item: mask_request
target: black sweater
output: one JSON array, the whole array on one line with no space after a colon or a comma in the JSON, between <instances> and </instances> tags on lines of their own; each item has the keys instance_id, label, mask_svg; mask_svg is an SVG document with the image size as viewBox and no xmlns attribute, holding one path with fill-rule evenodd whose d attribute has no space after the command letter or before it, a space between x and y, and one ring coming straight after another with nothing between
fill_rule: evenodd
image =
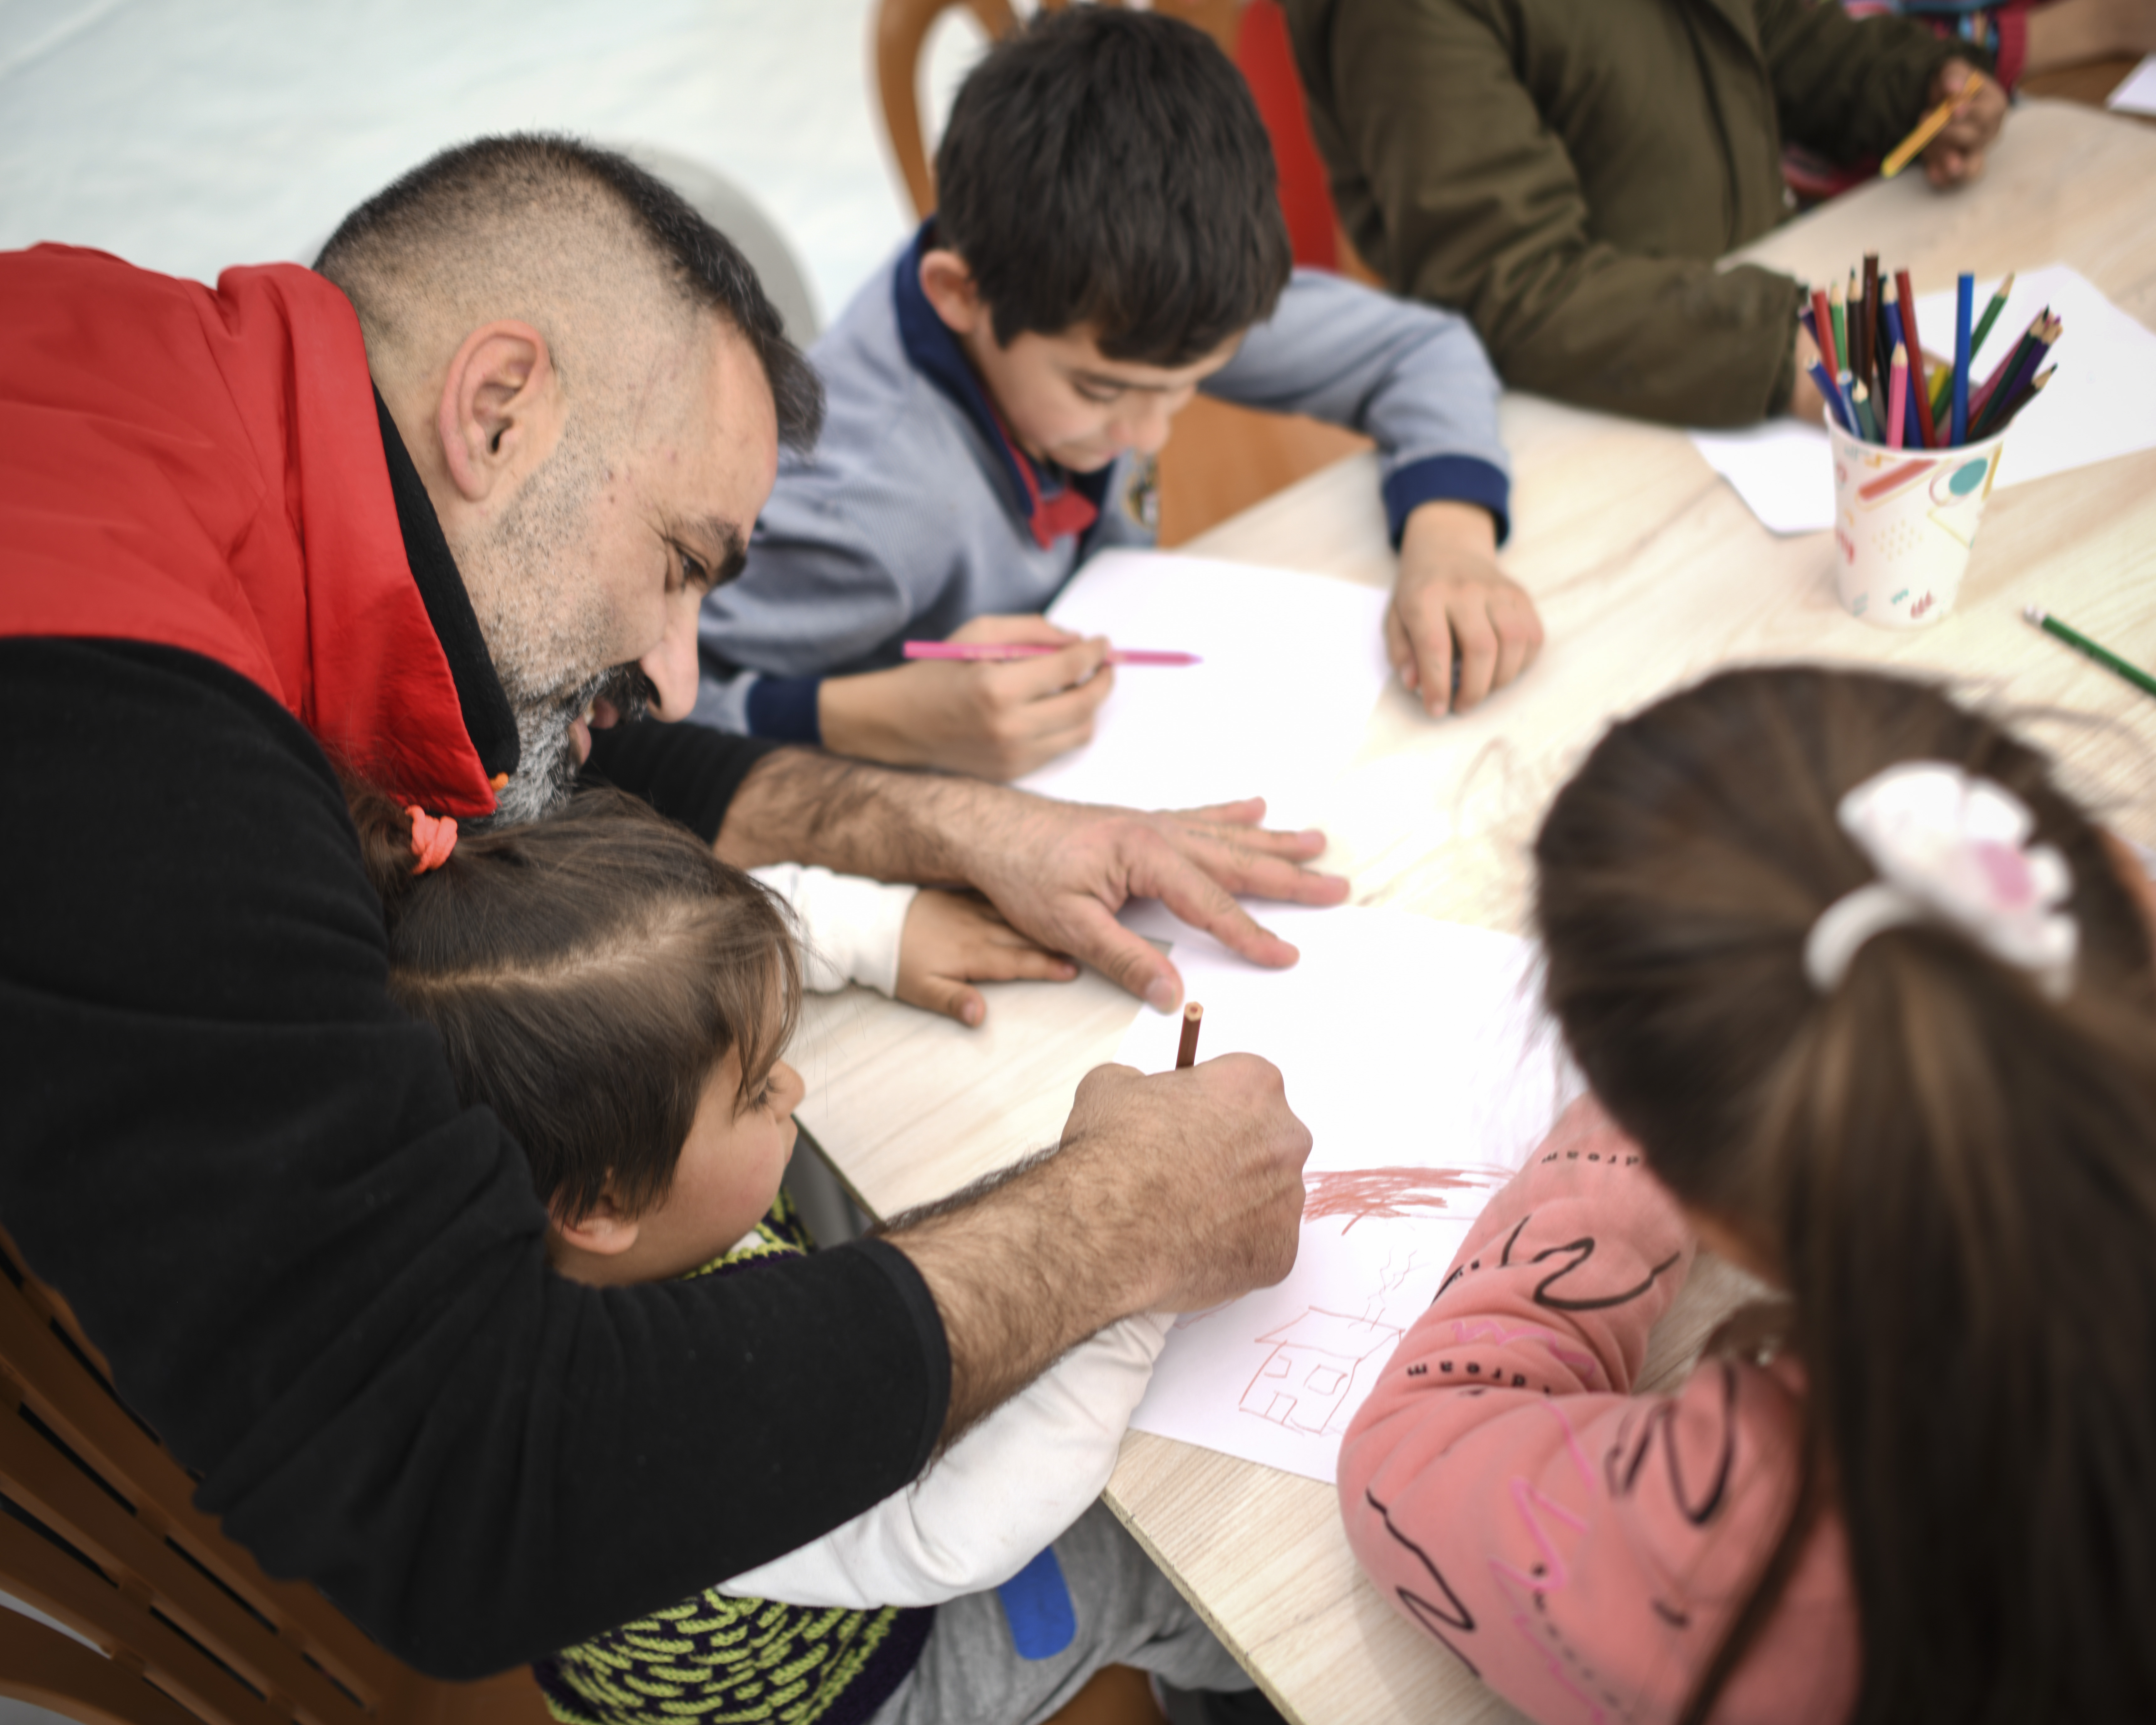
<instances>
[{"instance_id":1,"label":"black sweater","mask_svg":"<svg viewBox=\"0 0 2156 1725\"><path fill-rule=\"evenodd\" d=\"M162 645L18 638L0 641L0 781L10 809L0 868L0 1070L10 1106L0 1139L0 1217L37 1274L62 1291L112 1365L121 1395L203 1479L198 1501L274 1574L309 1577L389 1648L432 1674L471 1677L519 1663L670 1604L817 1536L911 1480L932 1451L948 1399L948 1357L933 1301L906 1259L880 1241L846 1245L762 1274L594 1291L552 1275L524 1159L490 1113L459 1108L436 1036L388 999L383 928L334 775L308 733L255 685L203 657ZM688 726L602 733L593 764L711 836L760 747Z\"/></svg>"}]
</instances>

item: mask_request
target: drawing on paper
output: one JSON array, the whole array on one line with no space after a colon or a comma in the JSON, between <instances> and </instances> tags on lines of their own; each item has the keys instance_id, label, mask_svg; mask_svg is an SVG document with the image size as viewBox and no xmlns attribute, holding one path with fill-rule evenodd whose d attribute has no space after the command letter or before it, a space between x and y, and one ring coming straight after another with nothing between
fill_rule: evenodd
<instances>
[{"instance_id":1,"label":"drawing on paper","mask_svg":"<svg viewBox=\"0 0 2156 1725\"><path fill-rule=\"evenodd\" d=\"M1491 1168L1439 1168L1410 1167L1394 1167L1306 1173L1305 1223L1337 1216L1349 1218L1341 1231L1344 1236L1359 1222L1372 1219L1404 1219L1449 1211L1446 1193L1493 1189L1510 1178L1509 1170Z\"/></svg>"},{"instance_id":2,"label":"drawing on paper","mask_svg":"<svg viewBox=\"0 0 2156 1725\"><path fill-rule=\"evenodd\" d=\"M1240 1409L1306 1435L1337 1435L1345 1431L1351 1392L1358 1369L1373 1355L1389 1351L1403 1332L1399 1327L1311 1307L1289 1322L1255 1339L1271 1348L1241 1397Z\"/></svg>"}]
</instances>

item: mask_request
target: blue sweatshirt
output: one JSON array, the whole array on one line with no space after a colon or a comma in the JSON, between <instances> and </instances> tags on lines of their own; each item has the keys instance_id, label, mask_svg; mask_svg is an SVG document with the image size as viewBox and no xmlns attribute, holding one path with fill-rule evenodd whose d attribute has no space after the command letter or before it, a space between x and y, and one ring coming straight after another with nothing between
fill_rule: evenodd
<instances>
[{"instance_id":1,"label":"blue sweatshirt","mask_svg":"<svg viewBox=\"0 0 2156 1725\"><path fill-rule=\"evenodd\" d=\"M928 226L865 287L810 352L829 395L824 433L813 455L783 452L775 489L752 538L745 572L706 598L700 624L701 680L694 719L723 731L818 742L817 686L822 678L896 665L906 639L942 639L977 615L1042 612L1086 558L1106 547L1152 544L1152 461L1127 453L1092 475L1033 461L1008 440L956 337L928 303L918 280ZM1509 465L1497 432L1498 382L1476 333L1463 318L1320 273L1296 271L1269 321L1250 328L1232 360L1199 386L1204 393L1246 407L1306 414L1367 434L1379 445L1384 501L1395 544L1413 508L1432 500L1464 501L1487 508L1506 531ZM1098 511L1081 531L1035 533L1035 516L1074 491Z\"/></svg>"}]
</instances>

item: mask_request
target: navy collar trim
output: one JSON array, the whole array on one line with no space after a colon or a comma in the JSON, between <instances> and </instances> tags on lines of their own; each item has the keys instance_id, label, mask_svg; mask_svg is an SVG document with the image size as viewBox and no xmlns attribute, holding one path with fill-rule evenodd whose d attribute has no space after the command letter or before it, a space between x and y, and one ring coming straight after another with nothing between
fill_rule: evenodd
<instances>
[{"instance_id":1,"label":"navy collar trim","mask_svg":"<svg viewBox=\"0 0 2156 1725\"><path fill-rule=\"evenodd\" d=\"M1032 491L1019 464L1032 470L1041 494L1050 497L1067 485L1100 507L1105 500L1113 463L1092 474L1071 474L1053 463L1035 463L1010 441L956 336L936 312L919 284L921 259L933 243L934 217L928 218L894 267L892 290L901 346L909 362L962 410L1001 459L1016 512L1029 521L1035 511Z\"/></svg>"}]
</instances>

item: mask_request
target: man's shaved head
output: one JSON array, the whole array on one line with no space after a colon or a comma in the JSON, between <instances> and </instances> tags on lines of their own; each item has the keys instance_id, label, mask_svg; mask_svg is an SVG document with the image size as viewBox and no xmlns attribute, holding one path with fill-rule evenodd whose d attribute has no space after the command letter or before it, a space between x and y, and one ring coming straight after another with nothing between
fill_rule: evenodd
<instances>
[{"instance_id":1,"label":"man's shaved head","mask_svg":"<svg viewBox=\"0 0 2156 1725\"><path fill-rule=\"evenodd\" d=\"M326 243L315 266L354 303L377 373L432 366L470 330L492 319L520 318L545 333L572 388L583 365L614 372L612 353L646 348L649 338L700 311L717 312L751 343L773 393L781 440L797 449L812 447L821 424L822 392L812 368L784 336L781 318L742 253L670 187L625 157L564 136L523 134L483 138L439 153L352 211Z\"/></svg>"},{"instance_id":2,"label":"man's shaved head","mask_svg":"<svg viewBox=\"0 0 2156 1725\"><path fill-rule=\"evenodd\" d=\"M504 819L529 819L560 803L573 783L592 722L685 711L695 689L694 616L697 596L737 570L780 441L807 449L821 421L821 388L742 254L670 187L624 157L563 137L515 136L480 140L438 155L352 213L325 246L316 269L346 294L358 314L371 372L425 480L517 722L522 757L500 801Z\"/></svg>"}]
</instances>

